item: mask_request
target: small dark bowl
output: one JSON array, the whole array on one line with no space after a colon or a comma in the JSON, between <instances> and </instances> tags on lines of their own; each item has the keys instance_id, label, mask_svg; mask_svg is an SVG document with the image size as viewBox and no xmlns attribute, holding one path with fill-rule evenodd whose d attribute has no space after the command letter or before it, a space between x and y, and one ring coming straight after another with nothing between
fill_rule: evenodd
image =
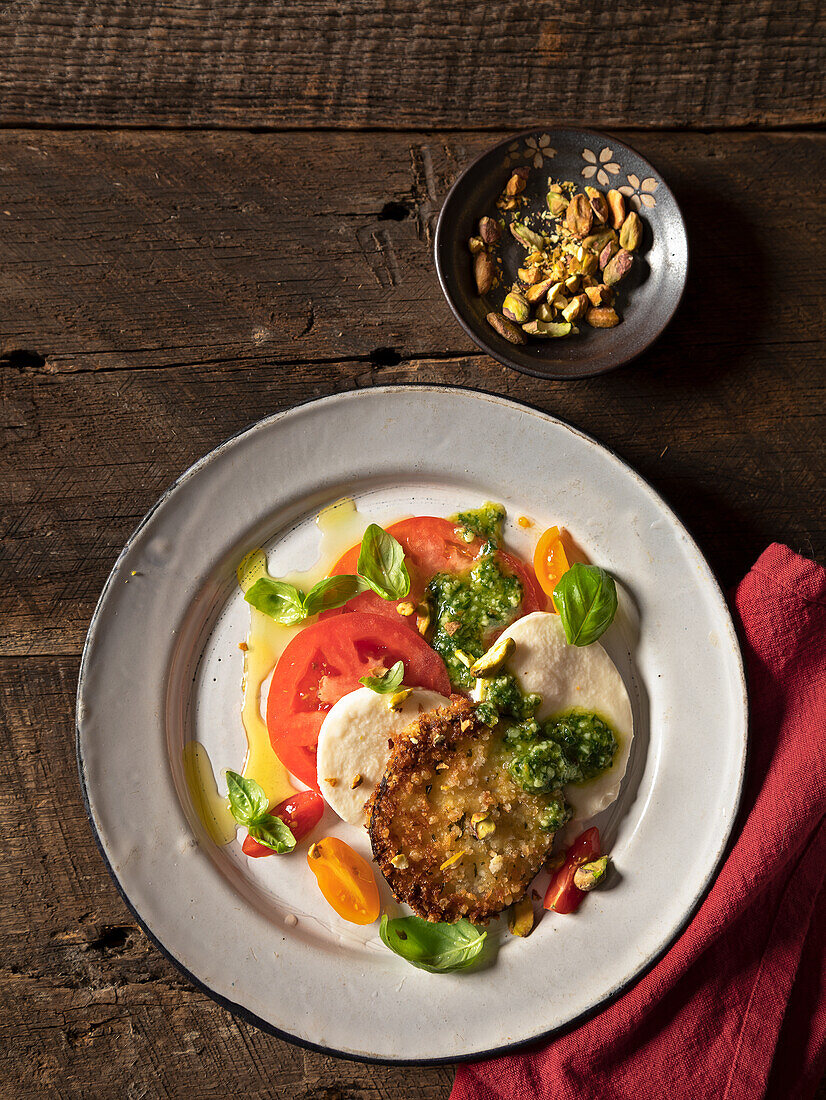
<instances>
[{"instance_id":1,"label":"small dark bowl","mask_svg":"<svg viewBox=\"0 0 826 1100\"><path fill-rule=\"evenodd\" d=\"M507 139L475 160L457 179L442 206L435 237L435 258L440 285L459 323L478 346L501 363L529 375L551 379L577 378L605 373L635 358L651 345L671 319L682 297L687 275L688 249L683 217L671 191L654 168L630 147L604 134L578 129L535 129ZM644 237L631 271L618 287L617 307L622 322L613 329L595 329L579 321L579 334L559 339L530 339L526 345L512 345L489 326L485 314L499 310L526 250L505 230L500 248L505 279L484 300L477 295L468 243L483 215L502 215L494 206L513 170L521 164L532 167L525 193L529 203L519 209L524 215L546 209L548 178L625 193L627 209L638 209L644 224Z\"/></svg>"}]
</instances>

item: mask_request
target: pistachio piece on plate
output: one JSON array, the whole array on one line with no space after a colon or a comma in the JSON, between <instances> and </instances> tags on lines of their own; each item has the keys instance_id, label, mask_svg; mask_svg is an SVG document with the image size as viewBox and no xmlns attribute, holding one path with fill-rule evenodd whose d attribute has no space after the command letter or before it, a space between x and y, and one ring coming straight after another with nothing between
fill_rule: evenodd
<instances>
[{"instance_id":1,"label":"pistachio piece on plate","mask_svg":"<svg viewBox=\"0 0 826 1100\"><path fill-rule=\"evenodd\" d=\"M608 856L603 856L596 860L579 866L575 871L573 881L575 886L584 892L588 892L596 887L605 877L608 865Z\"/></svg>"},{"instance_id":2,"label":"pistachio piece on plate","mask_svg":"<svg viewBox=\"0 0 826 1100\"><path fill-rule=\"evenodd\" d=\"M589 235L583 239L582 246L594 253L598 256L607 243L612 240L616 242L617 236L616 231L609 227L604 227L596 232Z\"/></svg>"},{"instance_id":3,"label":"pistachio piece on plate","mask_svg":"<svg viewBox=\"0 0 826 1100\"><path fill-rule=\"evenodd\" d=\"M610 304L613 294L610 288L603 284L586 287L584 291L593 307L598 307Z\"/></svg>"},{"instance_id":4,"label":"pistachio piece on plate","mask_svg":"<svg viewBox=\"0 0 826 1100\"><path fill-rule=\"evenodd\" d=\"M560 281L552 284L547 293L547 301L550 305L554 305L558 299L564 297L565 288L565 283Z\"/></svg>"},{"instance_id":5,"label":"pistachio piece on plate","mask_svg":"<svg viewBox=\"0 0 826 1100\"><path fill-rule=\"evenodd\" d=\"M496 825L489 812L478 812L471 815L471 826L477 839L482 840L491 835L496 831Z\"/></svg>"},{"instance_id":6,"label":"pistachio piece on plate","mask_svg":"<svg viewBox=\"0 0 826 1100\"><path fill-rule=\"evenodd\" d=\"M522 283L528 286L535 284L542 279L542 274L537 266L529 266L531 267L519 268L517 272L517 276Z\"/></svg>"},{"instance_id":7,"label":"pistachio piece on plate","mask_svg":"<svg viewBox=\"0 0 826 1100\"><path fill-rule=\"evenodd\" d=\"M395 711L399 711L412 692L412 688L402 688L389 697L388 705L390 710Z\"/></svg>"},{"instance_id":8,"label":"pistachio piece on plate","mask_svg":"<svg viewBox=\"0 0 826 1100\"><path fill-rule=\"evenodd\" d=\"M525 897L511 906L508 913L508 928L511 933L520 937L527 937L533 929L534 923L533 907L530 898Z\"/></svg>"},{"instance_id":9,"label":"pistachio piece on plate","mask_svg":"<svg viewBox=\"0 0 826 1100\"><path fill-rule=\"evenodd\" d=\"M515 172L507 182L505 190L507 195L512 198L521 193L524 189L526 185L526 179L521 173Z\"/></svg>"},{"instance_id":10,"label":"pistachio piece on plate","mask_svg":"<svg viewBox=\"0 0 826 1100\"><path fill-rule=\"evenodd\" d=\"M470 666L470 672L472 676L488 678L496 675L515 650L516 644L511 636L497 640L487 651Z\"/></svg>"}]
</instances>

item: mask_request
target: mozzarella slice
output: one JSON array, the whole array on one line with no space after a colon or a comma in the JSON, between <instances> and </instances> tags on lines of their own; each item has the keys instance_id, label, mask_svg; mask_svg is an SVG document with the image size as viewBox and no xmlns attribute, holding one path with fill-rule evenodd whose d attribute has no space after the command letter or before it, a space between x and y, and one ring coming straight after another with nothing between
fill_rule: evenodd
<instances>
[{"instance_id":1,"label":"mozzarella slice","mask_svg":"<svg viewBox=\"0 0 826 1100\"><path fill-rule=\"evenodd\" d=\"M564 794L574 810L574 821L583 821L603 810L616 799L628 763L633 735L632 709L627 690L614 663L598 642L582 647L567 644L560 616L546 612L535 612L520 619L505 631L501 637L512 637L517 646L506 669L518 678L523 691L537 693L543 698L535 717L541 721L574 708L581 708L595 713L610 724L617 738L618 748L611 769L583 784L568 784Z\"/></svg>"},{"instance_id":2,"label":"mozzarella slice","mask_svg":"<svg viewBox=\"0 0 826 1100\"><path fill-rule=\"evenodd\" d=\"M317 767L320 790L326 801L346 821L357 826L365 823L364 804L382 778L389 756L389 741L421 714L450 703L449 699L432 691L416 688L397 711L389 709L389 695L381 695L367 688L361 688L344 696L333 705L322 724L318 740ZM361 780L354 789L351 784L358 775Z\"/></svg>"}]
</instances>

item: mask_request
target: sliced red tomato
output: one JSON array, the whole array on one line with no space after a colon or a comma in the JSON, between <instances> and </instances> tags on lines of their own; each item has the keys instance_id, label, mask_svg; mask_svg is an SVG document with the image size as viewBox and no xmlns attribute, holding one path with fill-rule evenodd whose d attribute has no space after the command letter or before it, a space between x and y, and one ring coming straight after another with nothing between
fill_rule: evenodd
<instances>
[{"instance_id":1,"label":"sliced red tomato","mask_svg":"<svg viewBox=\"0 0 826 1100\"><path fill-rule=\"evenodd\" d=\"M462 573L471 569L484 541L476 537L468 544L456 532L456 525L445 518L424 516L400 521L385 528L403 547L411 585L406 601L419 603L431 578L439 572ZM517 575L523 586L522 614L547 609L547 600L531 568L516 556L500 550L497 555L506 570ZM344 613L358 611L382 615L395 621L404 621L411 630L416 631L415 616L405 618L397 614L398 601L388 601L370 591L356 596L344 607L325 613L324 617L338 616ZM355 574L361 545L356 545L346 552L331 569L330 575Z\"/></svg>"},{"instance_id":2,"label":"sliced red tomato","mask_svg":"<svg viewBox=\"0 0 826 1100\"><path fill-rule=\"evenodd\" d=\"M289 827L298 842L317 825L323 814L324 806L324 799L313 790L303 790L295 793L270 810L271 814L279 818ZM273 849L260 843L248 834L242 845L242 851L248 856L257 858L276 854Z\"/></svg>"},{"instance_id":3,"label":"sliced red tomato","mask_svg":"<svg viewBox=\"0 0 826 1100\"><path fill-rule=\"evenodd\" d=\"M576 910L585 894L575 886L573 880L577 867L595 859L600 855L600 838L598 828L592 827L581 834L568 849L564 863L552 877L544 898L543 905L546 910L553 910L561 914L569 914Z\"/></svg>"},{"instance_id":4,"label":"sliced red tomato","mask_svg":"<svg viewBox=\"0 0 826 1100\"><path fill-rule=\"evenodd\" d=\"M505 551L499 551L499 557L505 564L507 568L519 578L523 586L523 593L520 617L536 611L548 611L548 600L540 585L532 568L515 555Z\"/></svg>"},{"instance_id":5,"label":"sliced red tomato","mask_svg":"<svg viewBox=\"0 0 826 1100\"><path fill-rule=\"evenodd\" d=\"M418 634L410 631L399 615L393 620L387 617L357 612L320 621L305 628L286 647L274 670L268 698L267 723L273 749L286 768L305 784L317 791L316 754L318 735L326 713L344 695L360 687L359 678L374 671L388 669L400 659L404 665L404 685L412 687L424 687L448 696L452 690L444 662Z\"/></svg>"}]
</instances>

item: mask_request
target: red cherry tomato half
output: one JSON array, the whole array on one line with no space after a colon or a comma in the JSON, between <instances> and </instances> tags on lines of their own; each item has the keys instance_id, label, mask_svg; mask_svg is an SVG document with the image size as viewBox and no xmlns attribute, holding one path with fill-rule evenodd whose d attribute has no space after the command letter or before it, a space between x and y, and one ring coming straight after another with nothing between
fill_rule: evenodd
<instances>
[{"instance_id":1,"label":"red cherry tomato half","mask_svg":"<svg viewBox=\"0 0 826 1100\"><path fill-rule=\"evenodd\" d=\"M405 686L426 688L447 696L452 692L444 662L418 634L410 631L400 615L391 620L386 617L356 612L320 621L305 628L286 647L275 668L268 697L267 724L273 749L286 768L305 784L317 791L316 750L319 732L325 716L335 702L360 686L360 678L377 670L388 669L399 660L403 661Z\"/></svg>"},{"instance_id":2,"label":"red cherry tomato half","mask_svg":"<svg viewBox=\"0 0 826 1100\"><path fill-rule=\"evenodd\" d=\"M445 518L424 516L404 520L391 525L385 529L396 538L405 551L405 561L411 580L410 592L404 599L417 604L421 599L431 578L441 572L459 574L471 569L484 541L476 537L468 544L456 532L456 525ZM547 600L531 568L514 555L500 550L497 555L506 570L517 575L523 586L522 614L547 609ZM398 601L386 601L370 590L355 597L344 607L327 612L321 618L339 616L348 612L362 611L384 616L395 621L403 621L410 630L416 631L415 616L404 618L397 614ZM346 552L333 566L330 575L355 574L360 548L359 544Z\"/></svg>"},{"instance_id":3,"label":"red cherry tomato half","mask_svg":"<svg viewBox=\"0 0 826 1100\"><path fill-rule=\"evenodd\" d=\"M318 823L322 816L324 808L324 799L313 790L303 790L295 793L269 811L272 815L281 819L291 830L297 842L306 836ZM241 847L245 855L252 857L262 857L276 854L274 850L258 842L248 834Z\"/></svg>"},{"instance_id":4,"label":"red cherry tomato half","mask_svg":"<svg viewBox=\"0 0 826 1100\"><path fill-rule=\"evenodd\" d=\"M581 834L568 849L564 864L553 876L546 892L543 905L546 910L553 910L561 914L569 914L576 910L585 894L574 885L573 880L577 867L595 859L600 855L600 840L599 831L596 827L592 827Z\"/></svg>"}]
</instances>

